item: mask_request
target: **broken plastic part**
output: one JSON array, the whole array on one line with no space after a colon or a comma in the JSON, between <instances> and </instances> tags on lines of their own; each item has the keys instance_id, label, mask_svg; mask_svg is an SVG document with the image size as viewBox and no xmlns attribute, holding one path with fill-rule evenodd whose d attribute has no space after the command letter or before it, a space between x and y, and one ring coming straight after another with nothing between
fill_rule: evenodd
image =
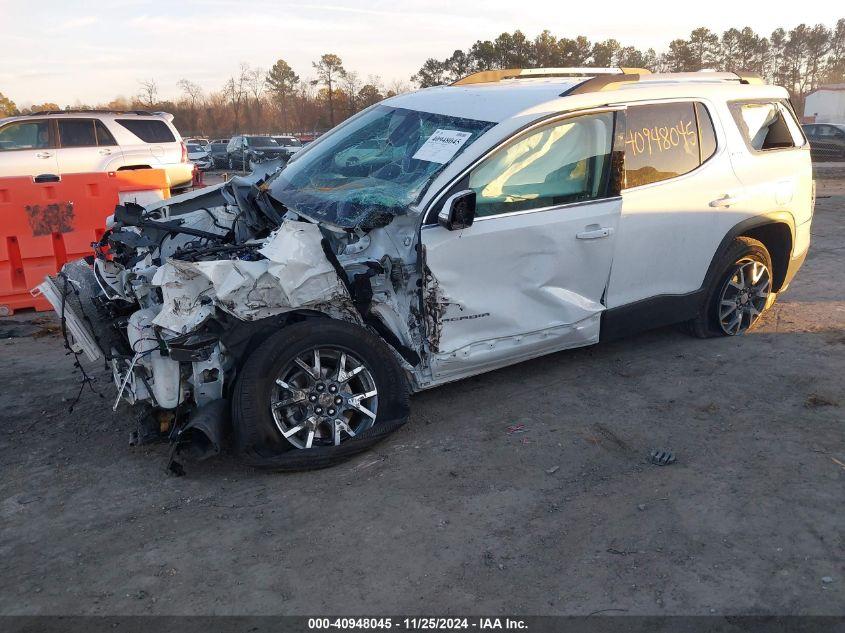
<instances>
[{"instance_id":1,"label":"broken plastic part","mask_svg":"<svg viewBox=\"0 0 845 633\"><path fill-rule=\"evenodd\" d=\"M674 464L676 459L673 453L663 450L655 449L650 453L649 459L652 464L663 466Z\"/></svg>"}]
</instances>

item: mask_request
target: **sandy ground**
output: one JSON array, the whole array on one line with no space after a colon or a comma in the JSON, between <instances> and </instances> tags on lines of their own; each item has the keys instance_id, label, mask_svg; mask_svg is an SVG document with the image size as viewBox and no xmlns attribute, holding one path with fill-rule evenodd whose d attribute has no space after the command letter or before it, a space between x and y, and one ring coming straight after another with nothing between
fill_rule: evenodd
<instances>
[{"instance_id":1,"label":"sandy ground","mask_svg":"<svg viewBox=\"0 0 845 633\"><path fill-rule=\"evenodd\" d=\"M627 340L546 357L415 396L411 422L374 450L331 470L289 475L264 474L238 466L230 456L189 467L186 478L165 475L166 446L130 448L126 440L134 424L127 408L111 413L111 401L86 392L72 414L67 411L79 385L57 337L43 316L23 315L1 321L0 368L0 561L0 614L308 614L461 613L585 614L600 610L632 614L841 614L845 611L845 425L845 197L819 197L810 256L795 282L753 334L738 339L696 340L668 328ZM651 448L671 449L679 461L664 468L645 463ZM113 398L106 373L96 371L105 394Z\"/></svg>"}]
</instances>

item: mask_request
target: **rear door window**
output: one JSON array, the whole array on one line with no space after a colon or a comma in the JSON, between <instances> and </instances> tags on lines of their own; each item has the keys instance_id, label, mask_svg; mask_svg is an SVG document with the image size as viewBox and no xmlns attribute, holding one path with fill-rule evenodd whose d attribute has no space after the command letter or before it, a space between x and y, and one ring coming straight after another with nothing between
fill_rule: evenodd
<instances>
[{"instance_id":1,"label":"rear door window","mask_svg":"<svg viewBox=\"0 0 845 633\"><path fill-rule=\"evenodd\" d=\"M175 137L165 122L155 119L114 119L117 123L131 132L145 143L162 143L175 142Z\"/></svg>"},{"instance_id":2,"label":"rear door window","mask_svg":"<svg viewBox=\"0 0 845 633\"><path fill-rule=\"evenodd\" d=\"M702 163L702 140L706 144L704 161L716 151L715 133L705 107L701 106L702 118L706 117L703 127L707 130L704 137L700 136L697 121L697 107L692 101L629 106L626 111L627 129L625 135L625 170L626 188L634 187L661 181L691 172Z\"/></svg>"},{"instance_id":3,"label":"rear door window","mask_svg":"<svg viewBox=\"0 0 845 633\"><path fill-rule=\"evenodd\" d=\"M804 137L791 109L784 101L755 101L753 102L733 102L730 106L732 114L750 149L758 152L801 147L804 143Z\"/></svg>"},{"instance_id":4,"label":"rear door window","mask_svg":"<svg viewBox=\"0 0 845 633\"><path fill-rule=\"evenodd\" d=\"M93 119L61 119L57 120L61 147L66 148L95 147L97 144Z\"/></svg>"}]
</instances>

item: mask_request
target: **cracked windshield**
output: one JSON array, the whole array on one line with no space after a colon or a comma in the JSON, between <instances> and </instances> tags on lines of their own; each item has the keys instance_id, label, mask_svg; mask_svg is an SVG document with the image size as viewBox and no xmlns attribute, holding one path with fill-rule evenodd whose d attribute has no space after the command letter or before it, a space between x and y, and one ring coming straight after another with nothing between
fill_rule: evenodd
<instances>
[{"instance_id":1,"label":"cracked windshield","mask_svg":"<svg viewBox=\"0 0 845 633\"><path fill-rule=\"evenodd\" d=\"M356 118L284 169L272 185L271 194L292 210L309 217L349 228L356 227L371 228L388 224L393 216L405 213L408 206L416 201L435 175L479 137L492 127L495 123L378 105Z\"/></svg>"}]
</instances>

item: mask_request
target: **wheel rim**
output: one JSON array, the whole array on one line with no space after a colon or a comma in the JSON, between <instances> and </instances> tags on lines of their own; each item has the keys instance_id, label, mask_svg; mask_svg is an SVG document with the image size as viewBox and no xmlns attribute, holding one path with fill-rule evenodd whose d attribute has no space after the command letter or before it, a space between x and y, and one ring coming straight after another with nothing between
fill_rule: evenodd
<instances>
[{"instance_id":1,"label":"wheel rim","mask_svg":"<svg viewBox=\"0 0 845 633\"><path fill-rule=\"evenodd\" d=\"M759 261L744 258L737 263L733 273L728 277L721 291L719 302L719 321L722 331L726 334L734 336L743 334L755 323L765 308L771 288L771 276L767 266Z\"/></svg>"},{"instance_id":2,"label":"wheel rim","mask_svg":"<svg viewBox=\"0 0 845 633\"><path fill-rule=\"evenodd\" d=\"M374 424L378 410L378 393L372 373L358 356L348 350L338 347L323 346L304 351L283 367L276 379L270 398L270 409L279 432L296 448L311 448L315 446L336 446L368 429Z\"/></svg>"}]
</instances>

